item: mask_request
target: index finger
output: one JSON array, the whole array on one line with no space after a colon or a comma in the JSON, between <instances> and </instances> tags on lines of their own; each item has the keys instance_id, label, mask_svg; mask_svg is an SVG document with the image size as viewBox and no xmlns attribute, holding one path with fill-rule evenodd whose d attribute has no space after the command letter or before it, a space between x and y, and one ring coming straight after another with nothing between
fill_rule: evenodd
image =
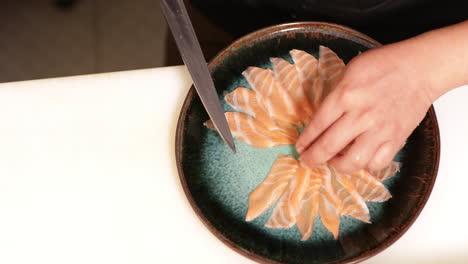
<instances>
[{"instance_id":1,"label":"index finger","mask_svg":"<svg viewBox=\"0 0 468 264\"><path fill-rule=\"evenodd\" d=\"M302 133L296 143L296 151L300 154L302 154L317 138L337 120L343 115L344 111L336 102L335 97L335 93L331 93L324 101L315 114L312 118L311 122L307 126Z\"/></svg>"}]
</instances>

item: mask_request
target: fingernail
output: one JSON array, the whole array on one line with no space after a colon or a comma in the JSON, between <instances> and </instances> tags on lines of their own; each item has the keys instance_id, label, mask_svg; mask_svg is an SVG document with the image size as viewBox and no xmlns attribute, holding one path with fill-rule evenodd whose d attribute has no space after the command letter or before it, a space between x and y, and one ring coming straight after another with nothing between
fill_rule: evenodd
<instances>
[{"instance_id":1,"label":"fingernail","mask_svg":"<svg viewBox=\"0 0 468 264\"><path fill-rule=\"evenodd\" d=\"M296 145L296 151L300 154L304 151L304 147L301 145Z\"/></svg>"},{"instance_id":2,"label":"fingernail","mask_svg":"<svg viewBox=\"0 0 468 264\"><path fill-rule=\"evenodd\" d=\"M303 156L299 157L299 159L301 166L302 166L308 169L311 169L311 167L305 162L304 161L302 157Z\"/></svg>"}]
</instances>

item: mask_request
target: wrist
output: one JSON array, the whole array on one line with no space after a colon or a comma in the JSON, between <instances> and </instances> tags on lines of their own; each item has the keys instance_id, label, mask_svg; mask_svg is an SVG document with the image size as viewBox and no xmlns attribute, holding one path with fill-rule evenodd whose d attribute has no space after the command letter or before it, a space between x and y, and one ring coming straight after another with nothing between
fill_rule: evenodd
<instances>
[{"instance_id":1,"label":"wrist","mask_svg":"<svg viewBox=\"0 0 468 264\"><path fill-rule=\"evenodd\" d=\"M436 70L434 66L429 62L431 56L427 56L426 51L417 43L415 43L414 39L410 39L404 41L388 45L383 47L383 54L385 55L382 59L396 72L401 76L404 87L409 93L421 99L425 106L429 107L435 100L444 93L438 84L440 81L434 73Z\"/></svg>"},{"instance_id":2,"label":"wrist","mask_svg":"<svg viewBox=\"0 0 468 264\"><path fill-rule=\"evenodd\" d=\"M447 53L447 47L441 46L439 39L441 35L434 31L423 34L411 39L392 44L392 52L398 61L398 65L408 81L408 86L415 89L421 96L425 96L429 102L431 104L441 96L452 89L455 88L459 77L450 70L453 67L444 53Z\"/></svg>"},{"instance_id":3,"label":"wrist","mask_svg":"<svg viewBox=\"0 0 468 264\"><path fill-rule=\"evenodd\" d=\"M468 83L468 44L468 20L466 22L424 33L414 38L400 42L399 45L404 45L408 48L409 59L405 60L409 65L408 68L426 91L432 102L439 98L439 97L453 89Z\"/></svg>"}]
</instances>

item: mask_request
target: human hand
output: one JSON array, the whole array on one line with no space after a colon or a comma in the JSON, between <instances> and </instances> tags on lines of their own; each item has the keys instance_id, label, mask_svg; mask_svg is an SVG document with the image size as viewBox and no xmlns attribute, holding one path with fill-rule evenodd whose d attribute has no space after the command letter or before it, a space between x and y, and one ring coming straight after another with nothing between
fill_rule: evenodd
<instances>
[{"instance_id":1,"label":"human hand","mask_svg":"<svg viewBox=\"0 0 468 264\"><path fill-rule=\"evenodd\" d=\"M426 61L413 59L412 49L408 49L401 45L390 45L365 52L354 58L346 67L342 78L335 88L324 101L298 140L296 146L298 153L301 154L300 160L308 166L318 165L327 162L338 170L347 173L351 173L363 168L375 170L383 168L390 163L398 151L415 128L422 120L431 104L434 100L426 73L417 69L423 69L425 64L418 68L418 63L431 63L430 58Z\"/></svg>"}]
</instances>

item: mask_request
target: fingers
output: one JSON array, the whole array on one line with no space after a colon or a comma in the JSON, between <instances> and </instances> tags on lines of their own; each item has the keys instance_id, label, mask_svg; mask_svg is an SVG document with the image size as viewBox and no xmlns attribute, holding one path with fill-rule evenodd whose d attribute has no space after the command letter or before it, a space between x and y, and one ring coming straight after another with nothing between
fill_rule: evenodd
<instances>
[{"instance_id":1,"label":"fingers","mask_svg":"<svg viewBox=\"0 0 468 264\"><path fill-rule=\"evenodd\" d=\"M301 154L300 161L311 167L317 165L325 163L332 158L344 148L360 134L361 134L366 127L359 124L355 117L354 117L349 114L345 114L340 118L323 134L305 151Z\"/></svg>"},{"instance_id":2,"label":"fingers","mask_svg":"<svg viewBox=\"0 0 468 264\"><path fill-rule=\"evenodd\" d=\"M354 142L349 145L349 149L342 156L336 156L329 161L329 164L333 166L337 170L343 173L353 173L363 168L366 168L368 164L374 156L379 145L375 143L379 140L378 136L374 133L368 131L362 134L356 138Z\"/></svg>"},{"instance_id":3,"label":"fingers","mask_svg":"<svg viewBox=\"0 0 468 264\"><path fill-rule=\"evenodd\" d=\"M299 154L301 154L310 146L312 142L335 122L339 118L343 115L343 109L337 106L334 99L332 94L325 100L319 109L314 116L309 124L302 133L296 143L296 149Z\"/></svg>"},{"instance_id":4,"label":"fingers","mask_svg":"<svg viewBox=\"0 0 468 264\"><path fill-rule=\"evenodd\" d=\"M367 167L371 170L379 170L384 168L389 165L396 155L402 144L393 142L394 141L388 141L379 146L374 156L370 161Z\"/></svg>"}]
</instances>

